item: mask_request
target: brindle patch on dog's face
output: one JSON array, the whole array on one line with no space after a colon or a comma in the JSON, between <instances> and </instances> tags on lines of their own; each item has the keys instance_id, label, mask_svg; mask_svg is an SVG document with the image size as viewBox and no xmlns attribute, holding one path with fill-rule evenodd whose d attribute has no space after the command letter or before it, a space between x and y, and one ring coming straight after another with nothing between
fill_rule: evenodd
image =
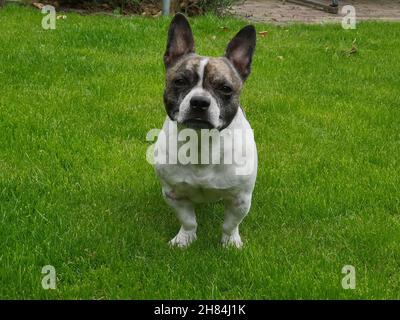
<instances>
[{"instance_id":1,"label":"brindle patch on dog's face","mask_svg":"<svg viewBox=\"0 0 400 320\"><path fill-rule=\"evenodd\" d=\"M168 116L173 120L185 124L190 127L201 127L216 128L221 130L229 125L235 116L240 105L239 98L243 83L240 77L228 59L223 57L217 58L202 57L194 54L191 54L184 57L173 66L167 70L166 87L164 94L164 100ZM205 111L199 112L190 108L190 99L195 96L204 96L210 98L210 107ZM203 124L197 123L193 125L192 121L197 119L199 123L204 120Z\"/></svg>"},{"instance_id":2,"label":"brindle patch on dog's face","mask_svg":"<svg viewBox=\"0 0 400 320\"><path fill-rule=\"evenodd\" d=\"M166 80L166 87L164 93L164 102L167 113L171 120L176 121L178 116L180 104L184 98L198 82L199 78L197 71L199 67L201 58L194 54L191 54L184 57L180 60L171 68L167 69Z\"/></svg>"},{"instance_id":3,"label":"brindle patch on dog's face","mask_svg":"<svg viewBox=\"0 0 400 320\"><path fill-rule=\"evenodd\" d=\"M193 36L188 20L181 14L177 14L173 19L169 28L167 46L164 56L164 61L166 68L166 88L164 94L164 101L167 113L171 120L193 128L214 128L221 130L227 127L233 120L240 106L239 97L244 81L250 73L252 58L254 52L256 39L256 32L254 27L250 25L241 29L230 42L227 47L224 56L219 58L205 57L195 54Z\"/></svg>"},{"instance_id":4,"label":"brindle patch on dog's face","mask_svg":"<svg viewBox=\"0 0 400 320\"><path fill-rule=\"evenodd\" d=\"M216 101L219 108L219 124L217 129L222 129L226 127L230 124L237 112L240 105L240 99L239 101L240 94L243 84L242 80L228 59L224 57L218 58L209 58L208 64L205 67L203 85L206 90L208 90Z\"/></svg>"}]
</instances>

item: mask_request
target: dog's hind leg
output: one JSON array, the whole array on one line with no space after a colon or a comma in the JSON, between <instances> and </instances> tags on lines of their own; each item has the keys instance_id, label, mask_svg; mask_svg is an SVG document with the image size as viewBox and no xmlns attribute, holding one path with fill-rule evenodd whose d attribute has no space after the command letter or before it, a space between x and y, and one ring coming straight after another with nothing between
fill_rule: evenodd
<instances>
[{"instance_id":1,"label":"dog's hind leg","mask_svg":"<svg viewBox=\"0 0 400 320\"><path fill-rule=\"evenodd\" d=\"M176 197L173 191L169 191L163 190L163 194L166 202L174 209L181 224L181 227L178 233L169 243L171 246L175 246L183 248L189 246L197 238L196 234L197 226L196 218L193 204L188 200L184 199L180 199Z\"/></svg>"},{"instance_id":2,"label":"dog's hind leg","mask_svg":"<svg viewBox=\"0 0 400 320\"><path fill-rule=\"evenodd\" d=\"M225 200L225 217L223 227L222 242L223 246L234 246L240 249L243 245L239 232L239 225L250 210L251 200L251 195L246 194L244 195L240 195L233 199L229 199Z\"/></svg>"}]
</instances>

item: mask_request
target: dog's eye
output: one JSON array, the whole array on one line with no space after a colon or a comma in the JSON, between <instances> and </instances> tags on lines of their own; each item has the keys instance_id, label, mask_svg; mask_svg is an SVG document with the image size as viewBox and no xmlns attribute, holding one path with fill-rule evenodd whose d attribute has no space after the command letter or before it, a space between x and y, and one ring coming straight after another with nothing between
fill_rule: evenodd
<instances>
[{"instance_id":1,"label":"dog's eye","mask_svg":"<svg viewBox=\"0 0 400 320\"><path fill-rule=\"evenodd\" d=\"M227 85L221 85L219 88L219 89L223 94L228 95L232 94L233 91L231 87Z\"/></svg>"},{"instance_id":2,"label":"dog's eye","mask_svg":"<svg viewBox=\"0 0 400 320\"><path fill-rule=\"evenodd\" d=\"M181 87L186 85L186 83L187 83L185 79L181 78L177 78L179 79L175 79L174 82L175 86Z\"/></svg>"}]
</instances>

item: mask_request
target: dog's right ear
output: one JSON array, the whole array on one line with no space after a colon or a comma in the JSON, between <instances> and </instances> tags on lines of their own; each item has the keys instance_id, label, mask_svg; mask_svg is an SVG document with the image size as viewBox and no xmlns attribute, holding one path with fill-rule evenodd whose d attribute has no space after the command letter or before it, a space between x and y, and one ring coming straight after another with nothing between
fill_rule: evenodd
<instances>
[{"instance_id":1,"label":"dog's right ear","mask_svg":"<svg viewBox=\"0 0 400 320\"><path fill-rule=\"evenodd\" d=\"M167 44L166 51L164 55L164 61L166 68L170 67L180 58L184 55L194 52L194 41L192 31L188 21L183 14L177 13L172 20L169 28Z\"/></svg>"}]
</instances>

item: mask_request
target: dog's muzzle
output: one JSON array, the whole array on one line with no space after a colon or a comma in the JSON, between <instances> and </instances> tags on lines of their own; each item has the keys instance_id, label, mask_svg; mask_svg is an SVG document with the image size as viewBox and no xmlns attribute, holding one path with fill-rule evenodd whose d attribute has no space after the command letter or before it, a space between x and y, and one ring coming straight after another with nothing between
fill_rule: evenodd
<instances>
[{"instance_id":1,"label":"dog's muzzle","mask_svg":"<svg viewBox=\"0 0 400 320\"><path fill-rule=\"evenodd\" d=\"M211 104L211 98L204 96L193 96L190 101L190 112L186 119L183 122L184 125L190 128L197 129L211 129L214 127L210 122L208 118L208 110Z\"/></svg>"}]
</instances>

